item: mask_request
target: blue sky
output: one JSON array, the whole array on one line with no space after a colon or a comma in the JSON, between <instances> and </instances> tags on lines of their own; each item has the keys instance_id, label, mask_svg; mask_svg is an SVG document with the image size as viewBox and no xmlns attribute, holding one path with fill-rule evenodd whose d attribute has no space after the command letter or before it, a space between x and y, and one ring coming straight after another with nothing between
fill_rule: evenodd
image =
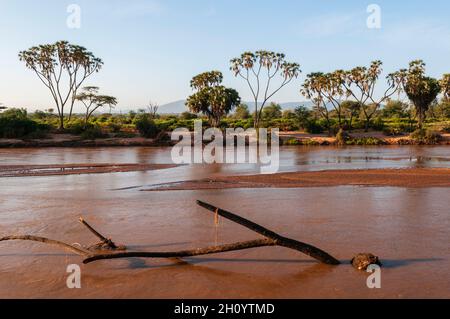
<instances>
[{"instance_id":1,"label":"blue sky","mask_svg":"<svg viewBox=\"0 0 450 319\"><path fill-rule=\"evenodd\" d=\"M283 102L303 100L298 91L307 73L369 64L371 60L382 59L386 73L406 66L410 60L421 58L425 60L429 74L436 77L450 72L450 3L444 0L412 1L337 1L323 0L307 1L281 0L275 1L259 0L79 0L0 0L0 36L3 41L0 50L0 102L12 106L44 109L53 105L50 95L32 72L26 69L17 57L19 51L38 44L65 40L85 46L105 62L104 69L85 84L100 86L105 94L115 95L119 100L119 109L142 108L150 98L162 104L185 98L191 93L189 82L192 76L204 71L216 69L223 71L225 84L237 89L245 101L251 98L246 86L229 71L229 60L244 51L263 49L284 52L288 60L300 63L303 72L301 77L278 94L274 100ZM381 29L370 29L366 27L367 7L372 2L381 7ZM66 26L67 8L73 2L81 7L81 29L70 29Z\"/></svg>"}]
</instances>

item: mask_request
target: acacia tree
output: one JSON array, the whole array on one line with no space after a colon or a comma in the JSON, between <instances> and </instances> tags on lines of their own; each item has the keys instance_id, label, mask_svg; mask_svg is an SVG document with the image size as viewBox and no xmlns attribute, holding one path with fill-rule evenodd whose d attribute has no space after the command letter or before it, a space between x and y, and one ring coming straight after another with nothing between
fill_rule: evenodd
<instances>
[{"instance_id":1,"label":"acacia tree","mask_svg":"<svg viewBox=\"0 0 450 319\"><path fill-rule=\"evenodd\" d=\"M101 107L108 105L110 108L117 105L117 100L115 97L104 95L98 95L99 88L94 86L88 86L83 88L83 92L77 95L75 99L82 102L86 109L85 118L85 127L86 129L89 119L94 112Z\"/></svg>"},{"instance_id":2,"label":"acacia tree","mask_svg":"<svg viewBox=\"0 0 450 319\"><path fill-rule=\"evenodd\" d=\"M343 120L343 111L342 103L348 95L348 93L343 86L345 79L344 74L346 73L342 70L338 70L333 72L325 74L323 78L321 87L323 94L327 99L334 109L338 117L338 124L341 129Z\"/></svg>"},{"instance_id":3,"label":"acacia tree","mask_svg":"<svg viewBox=\"0 0 450 319\"><path fill-rule=\"evenodd\" d=\"M391 96L400 90L401 82L396 74L389 74L386 78L389 85L380 98L375 98L375 91L378 80L382 72L382 62L378 60L372 62L369 68L363 67L356 67L349 71L342 74L344 81L342 82L344 89L348 92L348 96L352 96L360 106L365 119L365 131L367 132L370 126L370 122L383 103L389 100Z\"/></svg>"},{"instance_id":4,"label":"acacia tree","mask_svg":"<svg viewBox=\"0 0 450 319\"><path fill-rule=\"evenodd\" d=\"M147 106L147 109L149 113L152 118L156 118L157 113L159 109L159 104L155 102L151 101L150 100Z\"/></svg>"},{"instance_id":5,"label":"acacia tree","mask_svg":"<svg viewBox=\"0 0 450 319\"><path fill-rule=\"evenodd\" d=\"M415 108L418 119L418 127L421 129L426 118L426 114L430 107L430 106L436 99L441 90L441 86L439 85L439 81L431 77L425 76L425 63L421 60L417 60L410 62L408 70L402 69L395 74L395 78L402 84L403 89Z\"/></svg>"},{"instance_id":6,"label":"acacia tree","mask_svg":"<svg viewBox=\"0 0 450 319\"><path fill-rule=\"evenodd\" d=\"M102 60L96 57L90 52L83 47L71 44L66 41L58 41L57 43L36 46L19 53L20 60L25 62L26 67L34 71L40 80L50 91L56 105L60 121L60 129L64 129L64 115L66 104L70 105L69 120L71 119L74 104L78 90L87 78L100 70L103 64Z\"/></svg>"},{"instance_id":7,"label":"acacia tree","mask_svg":"<svg viewBox=\"0 0 450 319\"><path fill-rule=\"evenodd\" d=\"M324 86L326 85L327 79L326 75L321 72L317 72L308 74L306 79L302 86L302 88L300 91L302 95L309 99L313 102L313 110L325 119L329 135L331 135L331 126L330 113L327 106L327 99L324 93Z\"/></svg>"},{"instance_id":8,"label":"acacia tree","mask_svg":"<svg viewBox=\"0 0 450 319\"><path fill-rule=\"evenodd\" d=\"M191 88L196 91L195 93L188 98L186 104L192 112L205 114L208 118L210 125L216 128L220 123L221 118L227 114L236 106L240 104L241 100L237 91L233 89L224 87L221 83L223 78L222 72L216 71L212 71L200 74L194 77L191 81Z\"/></svg>"},{"instance_id":9,"label":"acacia tree","mask_svg":"<svg viewBox=\"0 0 450 319\"><path fill-rule=\"evenodd\" d=\"M249 87L254 100L255 107L254 118L254 127L259 128L262 112L267 102L278 92L300 74L300 65L296 63L292 63L285 61L285 54L262 50L254 52L244 52L240 57L232 59L230 68L236 77L238 76L245 80ZM281 82L271 88L274 77L279 73L282 78Z\"/></svg>"}]
</instances>

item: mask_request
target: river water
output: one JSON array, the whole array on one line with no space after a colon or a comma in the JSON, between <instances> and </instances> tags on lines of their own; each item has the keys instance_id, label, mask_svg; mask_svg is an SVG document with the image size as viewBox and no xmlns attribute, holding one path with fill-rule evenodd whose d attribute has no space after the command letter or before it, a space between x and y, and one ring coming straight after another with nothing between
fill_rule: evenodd
<instances>
[{"instance_id":1,"label":"river water","mask_svg":"<svg viewBox=\"0 0 450 319\"><path fill-rule=\"evenodd\" d=\"M15 234L30 234L58 239L71 243L92 244L97 240L76 221L81 216L117 243L127 245L130 250L171 251L259 238L256 234L223 219L215 227L213 215L196 205L195 200L200 199L239 214L286 236L312 244L332 254L345 264L338 266L321 265L307 256L284 248L271 247L177 260L146 260L137 258L107 261L83 265L79 257L52 247L30 242L0 242L0 298L47 297L91 298L261 298L341 298L345 297L366 298L450 297L450 200L448 188L409 188L347 186L292 189L242 189L154 192L142 192L148 185L217 176L258 173L260 169L253 165L224 165L191 165L156 171L64 176L0 178L0 236ZM445 146L429 147L282 147L280 155L281 164L280 171L310 171L340 169L450 167L450 148ZM0 165L25 164L121 163L171 163L170 148L139 148L98 148L0 149ZM348 263L355 253L372 252L382 259L381 289L369 289L366 284L368 273L355 271ZM67 289L68 264L79 264L81 268L82 289Z\"/></svg>"}]
</instances>

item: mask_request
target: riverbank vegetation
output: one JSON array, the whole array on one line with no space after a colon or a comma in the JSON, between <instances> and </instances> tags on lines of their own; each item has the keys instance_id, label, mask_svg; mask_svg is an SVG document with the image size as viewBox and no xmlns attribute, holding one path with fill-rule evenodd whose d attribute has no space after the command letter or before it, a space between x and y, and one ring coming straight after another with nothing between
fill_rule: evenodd
<instances>
[{"instance_id":1,"label":"riverbank vegetation","mask_svg":"<svg viewBox=\"0 0 450 319\"><path fill-rule=\"evenodd\" d=\"M49 91L54 101L54 107L29 113L25 108L8 108L0 103L0 139L44 139L50 134L70 134L88 140L104 138L131 138L139 136L154 139L167 139L167 133L179 128L193 129L195 120L202 119L204 127L231 128L241 127L245 129L256 127L278 128L282 132L293 132L303 134L303 138L293 135L284 139L285 144L293 145L304 144L310 145L321 144L314 137L331 137L335 143L342 145L377 145L386 143L386 139L398 137L398 144L433 144L442 142L444 134L450 133L450 74L444 74L441 79L435 79L426 75L425 63L420 60L412 61L408 67L388 74L383 79L382 61L373 61L368 67L358 66L349 70L337 70L329 73L315 72L306 75L306 79L299 88L299 94L309 100L307 106L301 104L291 109L283 109L279 104L272 102L279 91L301 75L300 64L286 61L285 54L267 51L246 52L230 61L230 69L234 76L242 79L247 83L253 98L252 105L243 104L237 91L222 85L224 75L219 71L204 72L194 77L190 83L193 93L186 101L187 111L181 114L165 114L159 111L159 104L151 102L147 107L124 113L112 112L118 101L116 97L99 93L99 88L95 86L81 86L103 68L103 61L85 48L62 41L53 44L41 45L20 52L19 57ZM84 106L85 112L79 115L73 111L76 103Z\"/></svg>"}]
</instances>

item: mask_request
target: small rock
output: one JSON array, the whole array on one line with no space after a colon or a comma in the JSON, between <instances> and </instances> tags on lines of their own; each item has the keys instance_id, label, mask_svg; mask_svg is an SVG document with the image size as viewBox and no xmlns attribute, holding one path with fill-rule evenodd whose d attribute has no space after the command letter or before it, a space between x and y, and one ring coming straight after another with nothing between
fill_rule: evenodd
<instances>
[{"instance_id":1,"label":"small rock","mask_svg":"<svg viewBox=\"0 0 450 319\"><path fill-rule=\"evenodd\" d=\"M360 253L355 256L351 261L352 266L357 269L360 270L366 270L369 265L374 264L380 266L382 265L378 257L372 254L368 253Z\"/></svg>"}]
</instances>

